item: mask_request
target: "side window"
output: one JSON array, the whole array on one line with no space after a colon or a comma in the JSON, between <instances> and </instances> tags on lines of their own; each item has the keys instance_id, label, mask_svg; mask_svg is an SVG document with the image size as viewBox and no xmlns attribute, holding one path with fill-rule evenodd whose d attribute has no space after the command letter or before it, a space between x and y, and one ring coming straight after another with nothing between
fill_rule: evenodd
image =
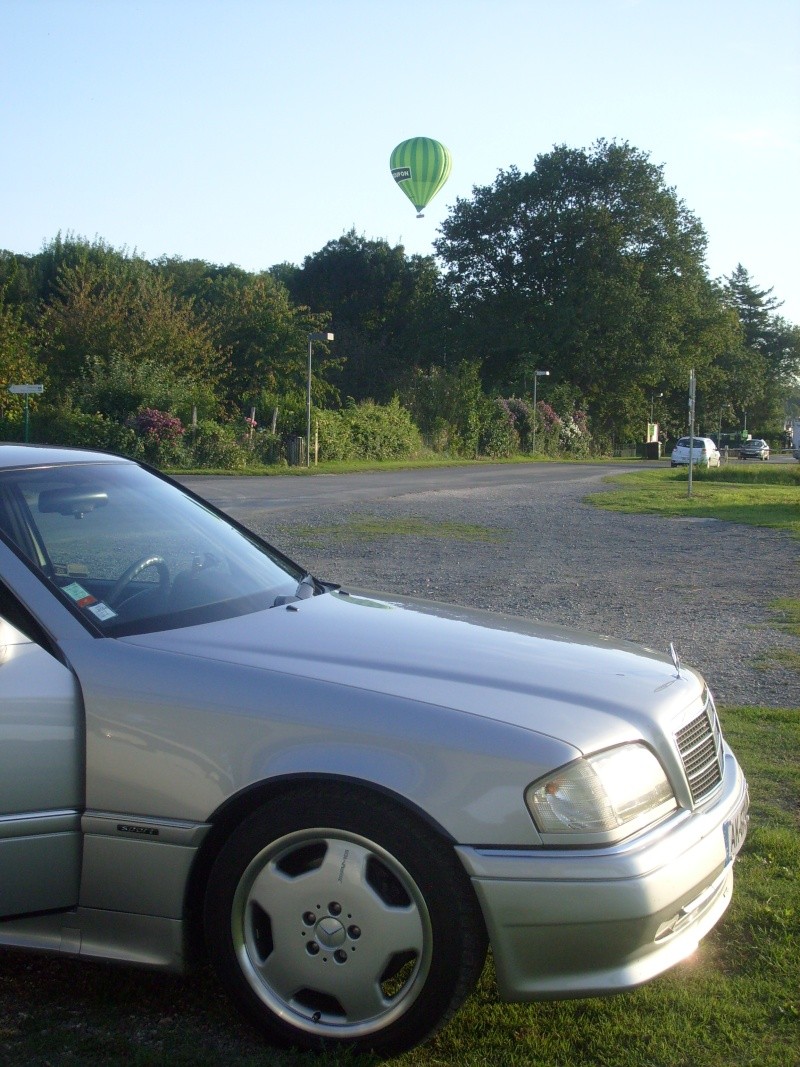
<instances>
[{"instance_id":1,"label":"side window","mask_svg":"<svg viewBox=\"0 0 800 1067\"><path fill-rule=\"evenodd\" d=\"M52 643L47 635L40 625L20 603L10 590L0 581L0 619L5 620L31 640L52 654L54 654Z\"/></svg>"}]
</instances>

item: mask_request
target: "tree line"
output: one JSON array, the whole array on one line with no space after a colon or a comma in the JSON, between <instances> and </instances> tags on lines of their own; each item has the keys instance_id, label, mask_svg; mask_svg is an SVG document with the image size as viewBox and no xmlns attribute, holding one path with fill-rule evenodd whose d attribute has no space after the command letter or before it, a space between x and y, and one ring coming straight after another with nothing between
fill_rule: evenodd
<instances>
[{"instance_id":1,"label":"tree line","mask_svg":"<svg viewBox=\"0 0 800 1067\"><path fill-rule=\"evenodd\" d=\"M325 456L336 458L359 449L401 454L421 445L461 455L502 455L521 450L603 451L644 438L646 422L656 420L668 438L685 432L689 371L697 376L697 429L707 434L747 428L778 441L786 415L800 413L800 329L779 315L780 302L738 263L723 280L709 277L705 261L707 238L700 221L665 183L662 169L628 143L599 141L587 150L560 146L537 157L528 174L512 167L456 203L443 222L431 256L406 255L405 249L349 231L297 264L282 263L260 272L173 257L150 260L100 240L58 235L35 256L0 251L0 382L45 384L45 393L32 401L38 430L48 438L137 452L150 443L154 459L167 462L191 443L193 461L225 466L255 449L263 461L278 458L287 435L304 435L309 334L333 332L335 342L313 344L312 402ZM23 400L3 390L0 403L1 436L19 437Z\"/></svg>"}]
</instances>

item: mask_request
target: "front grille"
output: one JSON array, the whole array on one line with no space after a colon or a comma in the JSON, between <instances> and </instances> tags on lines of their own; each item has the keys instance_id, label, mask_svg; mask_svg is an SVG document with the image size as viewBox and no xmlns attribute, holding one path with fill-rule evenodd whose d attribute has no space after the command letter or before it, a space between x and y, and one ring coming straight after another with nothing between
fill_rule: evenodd
<instances>
[{"instance_id":1,"label":"front grille","mask_svg":"<svg viewBox=\"0 0 800 1067\"><path fill-rule=\"evenodd\" d=\"M676 739L690 788L693 802L697 804L715 792L722 780L722 741L720 728L713 702L709 697L702 712L694 719L676 733Z\"/></svg>"}]
</instances>

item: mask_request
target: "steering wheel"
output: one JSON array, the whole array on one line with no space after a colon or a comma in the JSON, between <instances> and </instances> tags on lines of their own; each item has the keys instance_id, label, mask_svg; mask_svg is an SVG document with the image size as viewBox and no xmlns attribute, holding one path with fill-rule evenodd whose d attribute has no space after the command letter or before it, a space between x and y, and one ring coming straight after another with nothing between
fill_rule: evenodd
<instances>
[{"instance_id":1,"label":"steering wheel","mask_svg":"<svg viewBox=\"0 0 800 1067\"><path fill-rule=\"evenodd\" d=\"M130 565L116 581L104 600L112 608L117 606L123 599L129 585L145 570L154 566L158 572L159 580L158 589L164 595L169 587L169 570L163 557L156 555L142 557Z\"/></svg>"}]
</instances>

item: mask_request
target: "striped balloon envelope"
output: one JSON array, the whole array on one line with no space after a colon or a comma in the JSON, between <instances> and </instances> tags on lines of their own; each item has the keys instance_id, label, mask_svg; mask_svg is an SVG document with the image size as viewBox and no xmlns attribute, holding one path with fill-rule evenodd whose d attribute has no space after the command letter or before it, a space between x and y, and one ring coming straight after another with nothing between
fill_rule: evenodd
<instances>
[{"instance_id":1,"label":"striped balloon envelope","mask_svg":"<svg viewBox=\"0 0 800 1067\"><path fill-rule=\"evenodd\" d=\"M452 167L450 152L442 143L427 137L414 137L400 143L391 154L390 161L391 173L399 187L414 205L418 213L417 217L421 219L423 209L442 187L449 177Z\"/></svg>"}]
</instances>

